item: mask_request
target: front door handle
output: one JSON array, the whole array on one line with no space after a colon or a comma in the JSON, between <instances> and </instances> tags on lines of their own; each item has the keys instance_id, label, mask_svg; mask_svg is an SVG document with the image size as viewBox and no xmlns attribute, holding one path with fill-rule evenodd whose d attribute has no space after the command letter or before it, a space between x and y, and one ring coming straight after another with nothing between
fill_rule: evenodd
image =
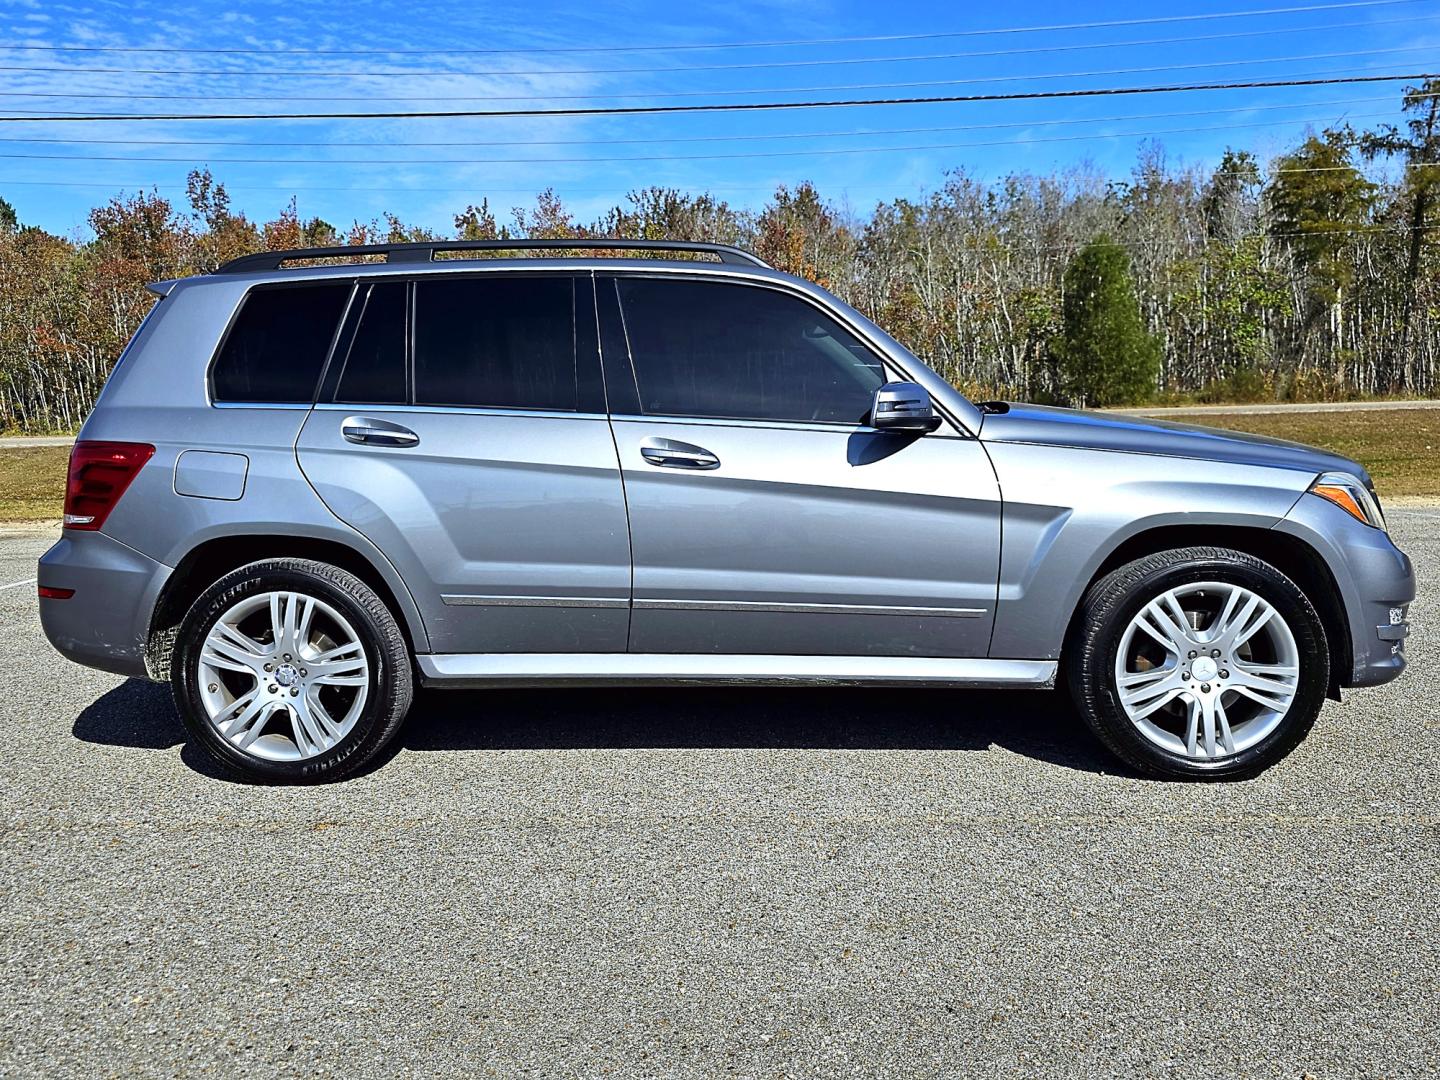
<instances>
[{"instance_id":1,"label":"front door handle","mask_svg":"<svg viewBox=\"0 0 1440 1080\"><path fill-rule=\"evenodd\" d=\"M642 457L649 463L661 467L695 470L711 470L719 467L720 461L716 455L699 446L665 438L651 437L643 441L640 449Z\"/></svg>"},{"instance_id":2,"label":"front door handle","mask_svg":"<svg viewBox=\"0 0 1440 1080\"><path fill-rule=\"evenodd\" d=\"M408 447L417 445L420 437L409 429L395 423L370 417L360 416L349 416L342 421L341 430L343 437L348 441L359 444L399 447Z\"/></svg>"}]
</instances>

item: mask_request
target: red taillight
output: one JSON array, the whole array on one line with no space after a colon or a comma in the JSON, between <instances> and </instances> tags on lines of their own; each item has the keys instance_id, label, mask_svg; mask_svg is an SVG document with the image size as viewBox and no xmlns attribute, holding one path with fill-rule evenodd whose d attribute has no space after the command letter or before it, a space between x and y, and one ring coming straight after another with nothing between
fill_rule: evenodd
<instances>
[{"instance_id":1,"label":"red taillight","mask_svg":"<svg viewBox=\"0 0 1440 1080\"><path fill-rule=\"evenodd\" d=\"M154 454L155 447L149 444L94 441L79 441L74 446L69 461L63 524L67 529L98 530L139 471Z\"/></svg>"},{"instance_id":2,"label":"red taillight","mask_svg":"<svg viewBox=\"0 0 1440 1080\"><path fill-rule=\"evenodd\" d=\"M39 598L47 599L62 600L71 598L75 594L75 589L42 586L38 586L38 594Z\"/></svg>"}]
</instances>

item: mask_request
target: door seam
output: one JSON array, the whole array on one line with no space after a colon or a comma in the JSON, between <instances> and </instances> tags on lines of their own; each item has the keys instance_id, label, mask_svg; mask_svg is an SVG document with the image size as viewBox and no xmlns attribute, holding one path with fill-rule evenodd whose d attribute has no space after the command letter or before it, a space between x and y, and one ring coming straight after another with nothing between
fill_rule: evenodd
<instances>
[{"instance_id":1,"label":"door seam","mask_svg":"<svg viewBox=\"0 0 1440 1080\"><path fill-rule=\"evenodd\" d=\"M603 331L600 321L597 273L593 270L589 273L592 289L592 310L595 320L596 348L601 370L601 384L606 421L615 455L615 467L620 486L625 513L627 536L627 551L629 563L629 587L627 601L627 618L625 651L630 653L634 623L635 567L634 534L625 475L610 403L608 370L604 358L604 346Z\"/></svg>"}]
</instances>

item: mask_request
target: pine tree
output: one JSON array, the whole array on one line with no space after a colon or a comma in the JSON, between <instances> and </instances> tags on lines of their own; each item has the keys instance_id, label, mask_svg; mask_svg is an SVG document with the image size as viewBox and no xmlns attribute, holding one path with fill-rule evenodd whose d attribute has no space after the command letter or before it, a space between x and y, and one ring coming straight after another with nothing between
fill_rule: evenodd
<instances>
[{"instance_id":1,"label":"pine tree","mask_svg":"<svg viewBox=\"0 0 1440 1080\"><path fill-rule=\"evenodd\" d=\"M1299 360L1317 352L1306 340L1316 338L1332 350L1349 348L1345 320L1358 275L1356 239L1366 225L1376 194L1376 187L1356 167L1352 156L1353 133L1343 128L1309 136L1300 147L1276 160L1268 192L1271 236L1290 252L1300 293L1298 340L1291 344ZM1329 328L1321 326L1328 316Z\"/></svg>"},{"instance_id":2,"label":"pine tree","mask_svg":"<svg viewBox=\"0 0 1440 1080\"><path fill-rule=\"evenodd\" d=\"M1413 352L1412 329L1423 275L1425 246L1437 224L1430 219L1430 212L1440 194L1440 79L1429 79L1420 87L1407 87L1403 110L1414 115L1408 123L1409 137L1403 136L1394 125L1386 125L1375 132L1363 135L1360 140L1361 151L1367 160L1382 156L1403 156L1407 166L1404 188L1410 198L1410 211L1405 225L1407 257L1406 270L1403 281L1404 297L1398 345L1394 351L1387 390L1404 391L1414 382L1411 361Z\"/></svg>"},{"instance_id":3,"label":"pine tree","mask_svg":"<svg viewBox=\"0 0 1440 1080\"><path fill-rule=\"evenodd\" d=\"M1092 240L1075 256L1063 275L1062 330L1051 346L1058 362L1063 393L1083 406L1108 406L1140 401L1155 392L1161 361L1161 344L1144 327L1126 253L1107 236Z\"/></svg>"}]
</instances>

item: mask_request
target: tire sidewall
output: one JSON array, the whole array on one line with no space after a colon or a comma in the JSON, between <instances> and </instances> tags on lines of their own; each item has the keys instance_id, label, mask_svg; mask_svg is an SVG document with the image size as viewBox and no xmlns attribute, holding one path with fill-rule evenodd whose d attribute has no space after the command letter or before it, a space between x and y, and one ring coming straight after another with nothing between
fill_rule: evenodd
<instances>
[{"instance_id":1,"label":"tire sidewall","mask_svg":"<svg viewBox=\"0 0 1440 1080\"><path fill-rule=\"evenodd\" d=\"M263 563L241 568L221 579L198 598L181 624L172 673L172 686L177 706L190 735L234 774L269 783L313 783L342 775L356 754L367 756L369 744L384 736L385 720L395 706L396 684L393 659L388 654L373 616L347 588L325 576L289 567L267 566ZM236 604L255 594L289 590L319 599L335 608L350 623L361 643L373 676L366 702L352 730L335 747L315 757L292 762L267 761L241 751L220 734L209 719L200 691L199 660L207 635L219 618ZM346 573L331 571L352 587L369 588Z\"/></svg>"},{"instance_id":2,"label":"tire sidewall","mask_svg":"<svg viewBox=\"0 0 1440 1080\"><path fill-rule=\"evenodd\" d=\"M1216 556L1185 561L1146 575L1127 591L1102 601L1086 634L1090 640L1080 694L1119 745L1116 749L1131 763L1144 762L1147 770L1195 778L1238 778L1256 774L1286 755L1305 736L1324 702L1329 682L1329 653L1322 623L1305 594L1287 577L1269 565L1248 557L1227 558ZM1294 635L1301 670L1295 698L1274 731L1252 747L1220 762L1196 761L1167 751L1146 739L1119 702L1114 673L1119 647L1127 626L1145 605L1167 590L1206 581L1236 584L1256 593L1273 606Z\"/></svg>"}]
</instances>

